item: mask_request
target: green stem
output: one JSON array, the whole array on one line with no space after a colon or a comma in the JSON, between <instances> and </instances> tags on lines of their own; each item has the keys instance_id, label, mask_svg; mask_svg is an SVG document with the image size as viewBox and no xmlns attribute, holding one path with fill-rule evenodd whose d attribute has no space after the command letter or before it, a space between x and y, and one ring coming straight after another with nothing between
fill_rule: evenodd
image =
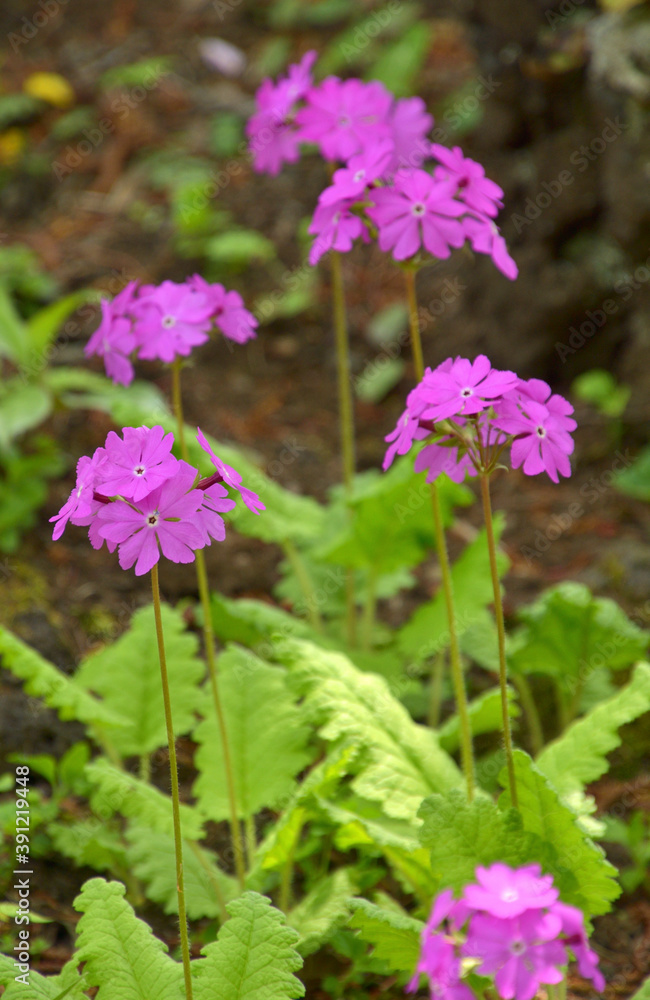
<instances>
[{"instance_id":1,"label":"green stem","mask_svg":"<svg viewBox=\"0 0 650 1000\"><path fill-rule=\"evenodd\" d=\"M436 484L432 483L430 487L434 522L434 529L437 551L441 572L449 634L450 659L453 684L460 726L461 744L461 758L467 786L468 801L472 800L474 792L474 765L471 730L464 679L456 626L452 580L440 500ZM405 269L405 274L408 302L411 342L417 379L422 380L424 369L415 284L415 269Z\"/></svg>"},{"instance_id":2,"label":"green stem","mask_svg":"<svg viewBox=\"0 0 650 1000\"><path fill-rule=\"evenodd\" d=\"M219 692L214 649L215 644L212 621L209 586L204 553L200 549L195 551L195 564L200 601L203 615L203 629L204 645L212 695L221 743L230 813L230 826L235 866L239 887L242 892L245 886L245 866L244 851L238 814L232 763L224 713ZM173 404L177 421L178 437L182 460L188 461L188 452L184 432L184 423L180 379L180 359L176 358L172 365Z\"/></svg>"},{"instance_id":3,"label":"green stem","mask_svg":"<svg viewBox=\"0 0 650 1000\"><path fill-rule=\"evenodd\" d=\"M416 289L416 269L407 266L404 271L407 295L411 336L411 345L415 370L417 379L421 381L424 374L424 364L419 322Z\"/></svg>"},{"instance_id":4,"label":"green stem","mask_svg":"<svg viewBox=\"0 0 650 1000\"><path fill-rule=\"evenodd\" d=\"M528 723L529 731L529 735L534 756L536 756L542 751L544 744L544 736L539 713L529 684L526 678L522 675L516 675L511 679L518 692L520 701Z\"/></svg>"},{"instance_id":5,"label":"green stem","mask_svg":"<svg viewBox=\"0 0 650 1000\"><path fill-rule=\"evenodd\" d=\"M513 806L518 807L518 801L516 785L507 691L507 672L505 648L505 628L499 576L491 506L489 474L483 472L479 475L492 582L498 639L499 663L499 680L500 684L503 730L505 748L511 800Z\"/></svg>"},{"instance_id":6,"label":"green stem","mask_svg":"<svg viewBox=\"0 0 650 1000\"><path fill-rule=\"evenodd\" d=\"M279 907L285 914L289 911L292 900L292 886L295 856L302 828L302 826L296 831L293 842L288 852L286 861L281 874L279 902Z\"/></svg>"},{"instance_id":7,"label":"green stem","mask_svg":"<svg viewBox=\"0 0 650 1000\"><path fill-rule=\"evenodd\" d=\"M436 543L441 573L448 625L451 671L457 710L459 718L461 742L461 760L467 786L467 795L469 802L474 798L474 765L471 728L461 657L456 627L452 580L439 495L436 484L431 483L431 493Z\"/></svg>"},{"instance_id":8,"label":"green stem","mask_svg":"<svg viewBox=\"0 0 650 1000\"><path fill-rule=\"evenodd\" d=\"M375 570L371 569L368 574L366 582L366 598L363 611L362 634L362 649L367 652L371 650L372 644L372 637L375 621L377 601L376 588L377 576Z\"/></svg>"},{"instance_id":9,"label":"green stem","mask_svg":"<svg viewBox=\"0 0 650 1000\"><path fill-rule=\"evenodd\" d=\"M429 707L427 721L429 726L433 728L438 728L440 722L443 678L444 672L445 659L444 650L440 650L433 658L430 679L430 694Z\"/></svg>"},{"instance_id":10,"label":"green stem","mask_svg":"<svg viewBox=\"0 0 650 1000\"><path fill-rule=\"evenodd\" d=\"M338 381L339 419L343 465L343 480L347 500L351 499L355 469L353 401L350 371L349 342L343 282L341 255L333 250L330 254ZM348 642L352 647L356 642L356 607L353 569L346 569L346 627Z\"/></svg>"},{"instance_id":11,"label":"green stem","mask_svg":"<svg viewBox=\"0 0 650 1000\"><path fill-rule=\"evenodd\" d=\"M283 544L283 548L300 586L305 603L308 618L312 627L319 633L323 633L323 621L318 606L317 598L313 583L302 558L297 548L292 541L287 539Z\"/></svg>"},{"instance_id":12,"label":"green stem","mask_svg":"<svg viewBox=\"0 0 650 1000\"><path fill-rule=\"evenodd\" d=\"M253 815L248 815L245 819L245 831L246 849L249 871L253 866L257 847L255 825Z\"/></svg>"},{"instance_id":13,"label":"green stem","mask_svg":"<svg viewBox=\"0 0 650 1000\"><path fill-rule=\"evenodd\" d=\"M139 779L145 782L149 782L151 775L151 758L150 754L146 753L141 755L140 754L139 765Z\"/></svg>"},{"instance_id":14,"label":"green stem","mask_svg":"<svg viewBox=\"0 0 650 1000\"><path fill-rule=\"evenodd\" d=\"M186 910L183 865L178 772L166 660L161 613L158 574L158 566L156 563L151 570L152 593L163 696L164 708L169 750L173 821L176 867L176 877L181 947L185 986L186 1000L192 1000L193 995L190 962L190 951Z\"/></svg>"}]
</instances>

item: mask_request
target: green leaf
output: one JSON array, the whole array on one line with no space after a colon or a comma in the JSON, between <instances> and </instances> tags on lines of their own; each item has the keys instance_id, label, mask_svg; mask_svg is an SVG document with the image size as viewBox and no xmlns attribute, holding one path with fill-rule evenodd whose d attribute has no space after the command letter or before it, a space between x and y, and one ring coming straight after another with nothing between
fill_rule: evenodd
<instances>
[{"instance_id":1,"label":"green leaf","mask_svg":"<svg viewBox=\"0 0 650 1000\"><path fill-rule=\"evenodd\" d=\"M454 762L440 747L433 731L415 723L401 703L393 697L385 680L376 675L359 671L344 655L326 651L310 643L290 639L278 644L278 656L289 665L297 690L305 696L303 711L314 724L320 727L320 734L325 740L339 744L356 746L360 751L352 766L356 774L352 787L361 797L380 802L386 815L414 821L422 798L434 791L446 791L462 783L462 777Z\"/></svg>"},{"instance_id":2,"label":"green leaf","mask_svg":"<svg viewBox=\"0 0 650 1000\"><path fill-rule=\"evenodd\" d=\"M424 924L396 910L380 907L365 899L359 898L349 901L349 906L353 913L348 924L358 931L361 938L374 946L374 956L386 961L392 970L412 973L418 963L420 951L420 939Z\"/></svg>"},{"instance_id":3,"label":"green leaf","mask_svg":"<svg viewBox=\"0 0 650 1000\"><path fill-rule=\"evenodd\" d=\"M303 621L280 608L260 600L243 598L231 599L215 592L211 596L212 619L215 635L223 642L235 642L254 648L275 634L295 635L306 638L312 636L312 630Z\"/></svg>"},{"instance_id":4,"label":"green leaf","mask_svg":"<svg viewBox=\"0 0 650 1000\"><path fill-rule=\"evenodd\" d=\"M486 536L484 528L471 543L467 545L452 567L452 583L455 599L456 624L459 637L483 615L483 609L494 601ZM398 633L397 640L400 651L406 656L418 663L448 646L448 628L444 593L440 587L432 601L420 607L405 626ZM497 560L500 577L508 570L509 561L503 552L497 551ZM498 542L506 520L498 514L495 520L495 534Z\"/></svg>"},{"instance_id":5,"label":"green leaf","mask_svg":"<svg viewBox=\"0 0 650 1000\"><path fill-rule=\"evenodd\" d=\"M631 998L631 1000L650 1000L650 976L644 980L644 981L638 991L635 992Z\"/></svg>"},{"instance_id":6,"label":"green leaf","mask_svg":"<svg viewBox=\"0 0 650 1000\"><path fill-rule=\"evenodd\" d=\"M56 851L72 860L79 866L89 866L98 871L107 871L126 870L126 850L119 832L96 819L88 819L69 824L53 822L48 825L47 830Z\"/></svg>"},{"instance_id":7,"label":"green leaf","mask_svg":"<svg viewBox=\"0 0 650 1000\"><path fill-rule=\"evenodd\" d=\"M405 360L397 358L393 359L385 355L368 363L361 374L355 379L354 386L357 397L363 402L377 404L396 386L403 376L406 369Z\"/></svg>"},{"instance_id":8,"label":"green leaf","mask_svg":"<svg viewBox=\"0 0 650 1000\"><path fill-rule=\"evenodd\" d=\"M216 941L206 946L202 951L204 959L191 963L195 981L194 1000L296 1000L305 994L305 988L293 974L302 966L302 960L295 948L299 935L286 925L284 914L271 906L270 900L254 892L247 892L240 898L231 902L227 908L230 918L220 930Z\"/></svg>"},{"instance_id":9,"label":"green leaf","mask_svg":"<svg viewBox=\"0 0 650 1000\"><path fill-rule=\"evenodd\" d=\"M637 718L650 710L650 665L641 662L636 667L631 681L610 698L598 705L585 716L568 727L559 738L547 745L537 757L535 764L548 779L563 799L575 809L587 814L594 811L593 798L584 795L583 787L599 778L607 769L607 755L622 743L618 731L621 726Z\"/></svg>"},{"instance_id":10,"label":"green leaf","mask_svg":"<svg viewBox=\"0 0 650 1000\"><path fill-rule=\"evenodd\" d=\"M77 961L85 963L84 974L89 985L99 987L98 1000L177 1000L182 997L182 967L168 956L165 944L154 936L150 927L136 917L131 906L124 900L125 888L122 884L95 878L85 883L80 894L74 901L75 908L83 913L77 926L78 942Z\"/></svg>"},{"instance_id":11,"label":"green leaf","mask_svg":"<svg viewBox=\"0 0 650 1000\"><path fill-rule=\"evenodd\" d=\"M65 366L58 366L42 372L42 381L67 408L95 409L109 413L119 426L137 426L145 422L150 426L161 422L160 417L167 409L161 392L151 383L137 380L126 386L115 384L104 375L82 368L72 368Z\"/></svg>"},{"instance_id":12,"label":"green leaf","mask_svg":"<svg viewBox=\"0 0 650 1000\"><path fill-rule=\"evenodd\" d=\"M230 752L236 799L240 817L250 817L264 807L273 808L291 795L295 786L294 778L311 759L305 747L310 733L295 698L287 688L284 670L268 665L248 651L231 645L218 659L218 684ZM221 739L214 710L206 692L203 699L204 720L195 728L194 737L199 744L194 762L199 772L193 791L204 814L215 821L228 818L230 811Z\"/></svg>"},{"instance_id":13,"label":"green leaf","mask_svg":"<svg viewBox=\"0 0 650 1000\"><path fill-rule=\"evenodd\" d=\"M32 363L44 366L47 362L47 358L44 353L48 347L55 339L63 322L77 309L86 302L96 302L99 298L98 293L92 289L83 289L69 294L42 308L29 319L25 325Z\"/></svg>"},{"instance_id":14,"label":"green leaf","mask_svg":"<svg viewBox=\"0 0 650 1000\"><path fill-rule=\"evenodd\" d=\"M606 666L610 669L620 669L643 657L648 645L648 633L635 626L616 603L608 599L594 597L586 586L572 582L565 582L544 592L538 600L520 611L519 616L525 624L510 644L509 666L514 671L526 674L539 673L550 675L568 693L573 694L593 670Z\"/></svg>"},{"instance_id":15,"label":"green leaf","mask_svg":"<svg viewBox=\"0 0 650 1000\"><path fill-rule=\"evenodd\" d=\"M7 449L12 441L20 435L42 423L52 410L52 398L50 393L42 386L25 382L22 378L16 376L0 387L0 449Z\"/></svg>"},{"instance_id":16,"label":"green leaf","mask_svg":"<svg viewBox=\"0 0 650 1000\"><path fill-rule=\"evenodd\" d=\"M127 854L131 870L145 885L148 898L159 904L166 913L178 913L178 900L175 869L175 849L173 833L153 832L149 826L134 824L127 831L128 849ZM183 867L185 884L187 916L192 920L217 917L223 913L225 903L238 896L238 887L235 879L225 874L218 866L216 857L213 852L185 841L183 847Z\"/></svg>"},{"instance_id":17,"label":"green leaf","mask_svg":"<svg viewBox=\"0 0 650 1000\"><path fill-rule=\"evenodd\" d=\"M341 530L313 554L325 560L357 569L372 569L375 574L390 573L400 568L414 566L421 562L435 547L430 494L430 487L426 482L424 473L414 473L413 468L413 455L398 460L386 474L371 470L356 476L354 485L355 491L349 506L352 516L343 518ZM453 506L470 504L473 498L466 487L460 486L441 476L438 486L445 526L450 524L453 516Z\"/></svg>"},{"instance_id":18,"label":"green leaf","mask_svg":"<svg viewBox=\"0 0 650 1000\"><path fill-rule=\"evenodd\" d=\"M156 56L123 65L113 67L103 72L98 81L100 89L104 90L123 87L128 88L134 88L138 86L145 86L151 89L156 86L160 79L172 71L174 60L169 56Z\"/></svg>"},{"instance_id":19,"label":"green leaf","mask_svg":"<svg viewBox=\"0 0 650 1000\"><path fill-rule=\"evenodd\" d=\"M86 1000L89 985L84 976L80 975L78 969L79 959L77 955L64 965L59 976L44 976L32 969L29 970L27 981L17 980L16 976L19 972L14 964L16 960L15 956L0 955L0 985L6 986L2 1000L74 1000Z\"/></svg>"},{"instance_id":20,"label":"green leaf","mask_svg":"<svg viewBox=\"0 0 650 1000\"><path fill-rule=\"evenodd\" d=\"M287 920L288 924L299 932L300 938L297 947L301 955L305 957L319 949L346 920L348 915L348 901L354 890L351 872L345 868L341 868L320 879L313 889L288 913Z\"/></svg>"},{"instance_id":21,"label":"green leaf","mask_svg":"<svg viewBox=\"0 0 650 1000\"><path fill-rule=\"evenodd\" d=\"M458 891L466 884L473 881L477 865L487 866L497 861L516 866L526 859L526 839L523 833L521 821L515 810L502 811L492 800L478 793L471 803L460 790L453 790L445 795L430 795L422 804L419 814L424 822L419 834L421 843L430 850L433 873L440 881L440 887L450 887Z\"/></svg>"},{"instance_id":22,"label":"green leaf","mask_svg":"<svg viewBox=\"0 0 650 1000\"><path fill-rule=\"evenodd\" d=\"M616 474L615 485L622 493L644 501L650 501L650 446L643 448L631 464L629 460L625 461L623 470Z\"/></svg>"},{"instance_id":23,"label":"green leaf","mask_svg":"<svg viewBox=\"0 0 650 1000\"><path fill-rule=\"evenodd\" d=\"M153 605L147 605L134 613L129 630L114 643L85 658L75 676L75 680L80 686L101 696L109 707L130 723L114 735L112 741L114 748L123 757L148 754L167 743L167 736ZM205 695L198 686L205 673L204 663L197 656L199 638L187 632L182 613L163 603L161 609L174 730L177 737L190 731L195 721L195 713L205 701Z\"/></svg>"},{"instance_id":24,"label":"green leaf","mask_svg":"<svg viewBox=\"0 0 650 1000\"><path fill-rule=\"evenodd\" d=\"M380 55L366 76L369 79L382 81L389 91L399 97L411 95L416 85L418 75L424 65L431 44L432 34L432 26L425 21L420 20L401 35L398 40L391 44L382 46Z\"/></svg>"},{"instance_id":25,"label":"green leaf","mask_svg":"<svg viewBox=\"0 0 650 1000\"><path fill-rule=\"evenodd\" d=\"M128 818L140 822L156 832L169 833L173 831L171 798L150 784L123 770L114 766L101 757L86 766L86 775L94 790L91 796L91 806L100 818L106 817L118 812ZM180 812L183 835L188 839L199 840L203 834L203 818L195 807L181 803Z\"/></svg>"},{"instance_id":26,"label":"green leaf","mask_svg":"<svg viewBox=\"0 0 650 1000\"><path fill-rule=\"evenodd\" d=\"M15 309L10 295L5 284L0 281L0 356L8 359L17 366L28 358L28 347L29 347L23 322Z\"/></svg>"},{"instance_id":27,"label":"green leaf","mask_svg":"<svg viewBox=\"0 0 650 1000\"><path fill-rule=\"evenodd\" d=\"M43 699L46 705L57 710L61 719L65 721L74 719L92 727L111 726L113 736L124 722L118 714L85 690L8 630L0 625L0 654L3 666L25 682L24 687L27 694Z\"/></svg>"},{"instance_id":28,"label":"green leaf","mask_svg":"<svg viewBox=\"0 0 650 1000\"><path fill-rule=\"evenodd\" d=\"M552 874L562 900L581 909L589 916L605 913L611 909L611 902L621 894L615 879L617 871L606 859L604 852L586 836L579 826L574 812L561 801L558 793L541 771L522 750L514 750L514 763L519 809L525 831L532 835L529 850L532 860L538 860L545 871ZM509 793L505 790L498 803L507 809L511 805ZM499 778L504 787L507 779L505 772Z\"/></svg>"},{"instance_id":29,"label":"green leaf","mask_svg":"<svg viewBox=\"0 0 650 1000\"><path fill-rule=\"evenodd\" d=\"M219 234L206 240L204 246L204 254L210 260L218 264L227 265L229 269L236 269L250 265L251 261L260 262L267 262L277 258L277 250L274 243L260 233L254 230L242 229Z\"/></svg>"},{"instance_id":30,"label":"green leaf","mask_svg":"<svg viewBox=\"0 0 650 1000\"><path fill-rule=\"evenodd\" d=\"M469 702L468 707L472 737L499 730L502 726L501 692L499 688L493 688L486 691L476 698ZM453 714L438 730L440 744L449 754L457 751L460 745L460 728L458 714ZM509 685L507 689L509 714L511 718L515 718L520 714L514 690Z\"/></svg>"}]
</instances>

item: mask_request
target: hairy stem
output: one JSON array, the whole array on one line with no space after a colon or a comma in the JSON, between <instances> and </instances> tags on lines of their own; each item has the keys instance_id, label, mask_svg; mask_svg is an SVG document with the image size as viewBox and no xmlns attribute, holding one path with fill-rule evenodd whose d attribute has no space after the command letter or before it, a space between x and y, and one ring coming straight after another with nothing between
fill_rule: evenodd
<instances>
[{"instance_id":1,"label":"hairy stem","mask_svg":"<svg viewBox=\"0 0 650 1000\"><path fill-rule=\"evenodd\" d=\"M235 869L240 889L244 889L246 874L243 843L238 815L235 787L229 741L219 690L214 648L215 643L213 630L209 587L206 564L203 551L199 549L195 553L195 564L200 601L203 615L203 630L204 645L212 695L221 743L229 804L231 836L234 856ZM182 459L188 462L188 452L184 432L184 422L180 378L180 359L176 359L172 365L174 409L177 421L178 437Z\"/></svg>"},{"instance_id":2,"label":"hairy stem","mask_svg":"<svg viewBox=\"0 0 650 1000\"><path fill-rule=\"evenodd\" d=\"M185 986L186 1000L192 1000L193 995L190 965L190 952L185 900L179 791L177 762L164 641L161 613L158 573L158 566L156 563L151 570L152 592L163 696L164 708L169 750L173 821L176 867L176 877L181 947Z\"/></svg>"},{"instance_id":3,"label":"hairy stem","mask_svg":"<svg viewBox=\"0 0 650 1000\"><path fill-rule=\"evenodd\" d=\"M494 599L495 615L498 638L499 664L499 679L501 695L502 719L505 749L511 799L513 806L518 807L518 801L515 776L510 720L508 709L507 682L507 671L505 649L505 628L497 559L490 494L490 485L489 474L483 472L479 475L485 523Z\"/></svg>"},{"instance_id":4,"label":"hairy stem","mask_svg":"<svg viewBox=\"0 0 650 1000\"><path fill-rule=\"evenodd\" d=\"M319 633L323 633L323 623L319 608L316 592L311 578L298 549L291 540L285 540L283 544L284 551L297 579L304 598L307 615L312 628Z\"/></svg>"},{"instance_id":5,"label":"hairy stem","mask_svg":"<svg viewBox=\"0 0 650 1000\"><path fill-rule=\"evenodd\" d=\"M404 270L404 274L406 286L411 336L411 344L414 366L418 382L422 379L424 372L424 363L418 313L416 289L416 269L409 267Z\"/></svg>"},{"instance_id":6,"label":"hairy stem","mask_svg":"<svg viewBox=\"0 0 650 1000\"><path fill-rule=\"evenodd\" d=\"M442 686L444 673L445 659L444 651L440 650L434 656L432 662L430 676L430 693L428 714L427 719L428 725L434 728L438 728L440 721L442 693Z\"/></svg>"}]
</instances>

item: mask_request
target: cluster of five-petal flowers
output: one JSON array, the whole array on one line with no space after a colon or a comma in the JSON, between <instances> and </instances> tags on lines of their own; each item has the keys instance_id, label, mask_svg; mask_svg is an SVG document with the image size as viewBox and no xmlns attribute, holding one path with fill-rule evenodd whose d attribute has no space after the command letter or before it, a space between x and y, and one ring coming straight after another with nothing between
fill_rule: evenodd
<instances>
[{"instance_id":1,"label":"cluster of five-petal flowers","mask_svg":"<svg viewBox=\"0 0 650 1000\"><path fill-rule=\"evenodd\" d=\"M121 437L113 431L109 433L104 446L97 449L92 457L83 456L78 463L76 484L67 502L51 520L55 522L52 538L59 539L68 523L88 527L91 544L97 549L106 543L110 551L118 550L120 566L125 570L135 565L136 576L148 572L159 560L161 553L169 560L179 563L193 562L195 551L225 538L225 525L222 515L236 506L226 487L233 489L254 514L266 509L257 494L243 486L240 474L217 457L202 432L198 430L197 441L210 458L215 470L211 476L202 479L198 469L171 455L174 435L157 425L152 427L124 428Z\"/></svg>"},{"instance_id":2,"label":"cluster of five-petal flowers","mask_svg":"<svg viewBox=\"0 0 650 1000\"><path fill-rule=\"evenodd\" d=\"M456 900L451 890L444 890L434 901L431 914L422 934L421 951L415 974L407 987L408 991L416 992L422 974L428 976L431 1000L473 1000L474 994L462 978L463 962L470 960L479 975L492 976L499 995L505 1000L532 1000L541 984L557 984L563 980L570 949L577 961L580 973L591 980L599 991L604 990L604 979L597 966L597 956L589 946L581 911L560 901L551 875L542 875L539 865L533 864L516 869L498 862L487 868L476 868L476 882L466 885L460 898Z\"/></svg>"}]
</instances>

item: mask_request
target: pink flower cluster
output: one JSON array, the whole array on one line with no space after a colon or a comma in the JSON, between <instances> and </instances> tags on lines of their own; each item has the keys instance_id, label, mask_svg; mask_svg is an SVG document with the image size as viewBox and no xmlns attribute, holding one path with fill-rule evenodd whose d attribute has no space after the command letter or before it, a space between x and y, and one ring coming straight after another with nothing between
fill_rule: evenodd
<instances>
[{"instance_id":1,"label":"pink flower cluster","mask_svg":"<svg viewBox=\"0 0 650 1000\"><path fill-rule=\"evenodd\" d=\"M241 296L235 291L227 291L221 284L210 284L197 274L183 283L165 281L159 286L139 286L137 282L130 282L112 301L104 300L101 304L102 316L100 325L85 347L85 354L102 356L107 374L116 383L128 385L134 377L132 356L145 360L158 359L167 363L191 353L192 348L207 342L213 324L230 340L243 343L256 336L257 319L245 309Z\"/></svg>"},{"instance_id":2,"label":"pink flower cluster","mask_svg":"<svg viewBox=\"0 0 650 1000\"><path fill-rule=\"evenodd\" d=\"M51 520L55 522L53 540L60 538L68 522L89 528L89 539L94 548L100 548L105 540L111 553L119 546L119 563L124 570L135 565L136 576L146 573L159 561L161 551L166 558L179 563L193 562L195 550L225 539L225 525L221 515L236 506L226 487L237 491L246 506L257 515L265 508L257 494L243 486L239 473L216 457L200 429L197 436L200 445L210 458L215 470L210 477L202 479L198 470L170 454L175 437L158 425L153 427L124 428L121 437L111 430L104 446L97 449L91 458L84 456L78 462L76 484L67 502Z\"/></svg>"},{"instance_id":3,"label":"pink flower cluster","mask_svg":"<svg viewBox=\"0 0 650 1000\"><path fill-rule=\"evenodd\" d=\"M345 165L334 173L331 185L322 192L309 231L316 237L309 258L313 265L330 249L346 253L359 238L366 242L376 234L380 248L401 262L422 253L445 259L468 240L475 252L489 254L497 267L512 280L518 271L494 222L502 203L502 188L486 177L482 165L464 156L460 148L449 149L426 139L434 123L420 97L396 99L381 83L331 77L313 85L310 71L317 54L310 52L275 83L267 78L257 92L257 111L246 125L254 166L257 171L277 174L283 163L298 160L301 143L315 143L325 160ZM433 170L422 169L429 160Z\"/></svg>"},{"instance_id":4,"label":"pink flower cluster","mask_svg":"<svg viewBox=\"0 0 650 1000\"><path fill-rule=\"evenodd\" d=\"M571 416L573 408L567 400L552 392L548 384L538 379L522 380L513 372L493 369L487 357L481 354L472 362L464 358L448 359L434 369L426 369L423 379L408 395L406 408L396 427L385 439L389 444L383 465L386 470L397 455L405 455L416 441L434 437L416 456L415 471L427 470L427 481L432 482L443 472L456 482L462 482L466 474L491 471L509 445L512 468L523 467L524 474L535 475L545 471L554 482L571 474L569 457L575 447L570 433L578 426Z\"/></svg>"},{"instance_id":5,"label":"pink flower cluster","mask_svg":"<svg viewBox=\"0 0 650 1000\"><path fill-rule=\"evenodd\" d=\"M429 977L431 1000L474 1000L474 994L461 978L462 961L470 958L479 963L475 971L480 975L493 976L497 991L504 1000L532 1000L541 984L556 984L562 981L569 959L568 948L574 954L581 975L591 980L598 991L604 990L605 981L597 966L597 956L589 947L581 911L558 900L558 892L550 875L542 875L539 865L533 864L515 870L502 863L495 863L490 868L477 867L476 882L466 886L460 899L455 900L451 890L445 890L434 901L431 914L422 934L422 948L415 975L406 988L410 993L417 990L421 973Z\"/></svg>"}]
</instances>

